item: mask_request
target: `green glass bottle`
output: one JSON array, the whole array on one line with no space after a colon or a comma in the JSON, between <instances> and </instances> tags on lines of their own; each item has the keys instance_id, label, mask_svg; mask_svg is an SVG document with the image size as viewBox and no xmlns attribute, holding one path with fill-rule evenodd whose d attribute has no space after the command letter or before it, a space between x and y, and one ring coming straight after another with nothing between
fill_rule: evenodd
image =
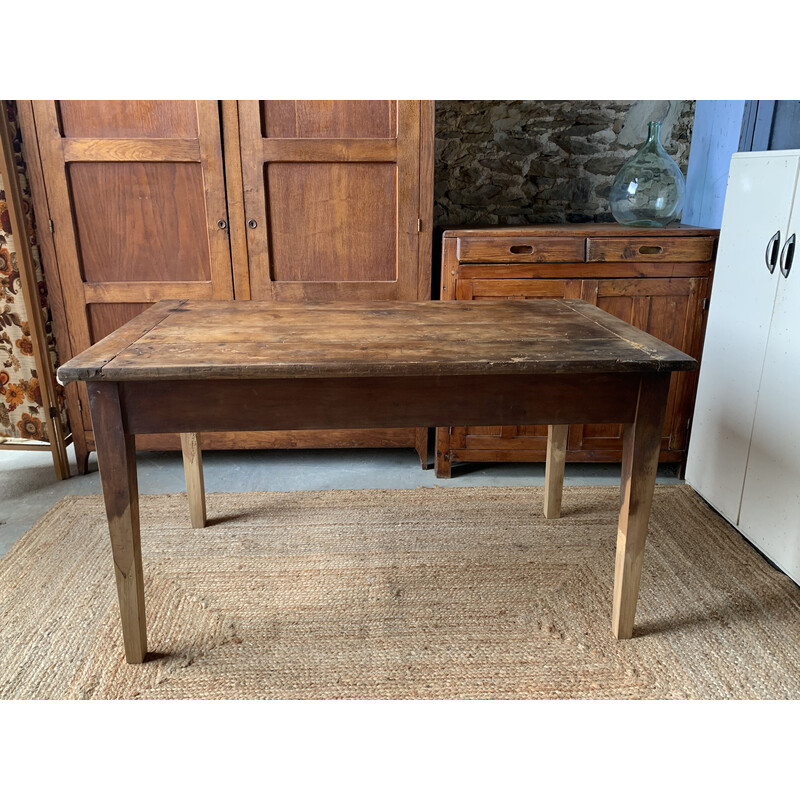
<instances>
[{"instance_id":1,"label":"green glass bottle","mask_svg":"<svg viewBox=\"0 0 800 800\"><path fill-rule=\"evenodd\" d=\"M685 192L685 179L675 161L667 154L660 141L661 121L651 121L648 125L648 139L635 156L625 163L613 182L610 193L611 213L618 222L625 225L643 227L664 227L679 217L683 207Z\"/></svg>"}]
</instances>

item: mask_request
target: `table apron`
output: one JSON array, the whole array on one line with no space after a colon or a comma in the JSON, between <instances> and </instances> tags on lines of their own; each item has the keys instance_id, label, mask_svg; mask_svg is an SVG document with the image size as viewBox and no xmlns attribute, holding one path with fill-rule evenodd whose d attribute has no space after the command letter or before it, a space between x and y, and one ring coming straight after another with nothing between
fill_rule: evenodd
<instances>
[{"instance_id":1,"label":"table apron","mask_svg":"<svg viewBox=\"0 0 800 800\"><path fill-rule=\"evenodd\" d=\"M634 421L640 381L655 378L658 374L626 373L599 374L338 378L131 381L118 383L125 429L129 434L263 430L303 430L382 427L438 427L474 425L518 425L580 423L624 423ZM92 381L88 385L90 398L113 384Z\"/></svg>"}]
</instances>

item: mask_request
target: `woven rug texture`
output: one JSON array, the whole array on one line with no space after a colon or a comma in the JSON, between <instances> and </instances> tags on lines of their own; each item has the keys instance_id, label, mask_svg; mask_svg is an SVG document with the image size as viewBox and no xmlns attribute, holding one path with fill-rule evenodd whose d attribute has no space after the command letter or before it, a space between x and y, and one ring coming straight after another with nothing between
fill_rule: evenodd
<instances>
[{"instance_id":1,"label":"woven rug texture","mask_svg":"<svg viewBox=\"0 0 800 800\"><path fill-rule=\"evenodd\" d=\"M209 527L198 531L190 529L186 494L140 497L149 655L144 665L128 665L124 660L111 553L101 496L68 497L57 503L0 561L0 699L205 699L533 699L537 698L800 699L800 588L766 561L687 486L656 487L633 640L617 641L610 634L610 619L619 489L566 486L561 520L542 518L543 488L477 488L208 494Z\"/></svg>"}]
</instances>

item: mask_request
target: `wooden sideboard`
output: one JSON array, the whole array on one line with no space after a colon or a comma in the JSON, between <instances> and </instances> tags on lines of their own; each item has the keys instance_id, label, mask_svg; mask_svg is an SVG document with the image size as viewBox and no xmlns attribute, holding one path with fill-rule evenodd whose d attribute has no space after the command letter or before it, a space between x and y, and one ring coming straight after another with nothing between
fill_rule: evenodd
<instances>
[{"instance_id":1,"label":"wooden sideboard","mask_svg":"<svg viewBox=\"0 0 800 800\"><path fill-rule=\"evenodd\" d=\"M574 298L586 300L699 360L702 350L719 230L678 225L663 229L626 227L614 224L575 224L445 231L443 238L441 296L443 300ZM436 477L450 477L452 464L463 462L530 462L546 460L547 426L474 426L436 429ZM684 465L697 385L697 373L673 374L659 460ZM622 425L570 425L566 459L579 462L617 462L622 456Z\"/></svg>"}]
</instances>

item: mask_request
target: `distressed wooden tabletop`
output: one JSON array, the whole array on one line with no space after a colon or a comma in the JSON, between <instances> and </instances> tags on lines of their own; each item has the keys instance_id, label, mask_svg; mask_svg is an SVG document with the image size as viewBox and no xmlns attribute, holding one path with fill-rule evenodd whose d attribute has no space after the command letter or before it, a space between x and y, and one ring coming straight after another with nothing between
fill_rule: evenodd
<instances>
[{"instance_id":1,"label":"distressed wooden tabletop","mask_svg":"<svg viewBox=\"0 0 800 800\"><path fill-rule=\"evenodd\" d=\"M59 382L200 379L403 376L693 371L699 366L693 358L582 300L444 301L294 304L252 301L161 301L58 369Z\"/></svg>"}]
</instances>

